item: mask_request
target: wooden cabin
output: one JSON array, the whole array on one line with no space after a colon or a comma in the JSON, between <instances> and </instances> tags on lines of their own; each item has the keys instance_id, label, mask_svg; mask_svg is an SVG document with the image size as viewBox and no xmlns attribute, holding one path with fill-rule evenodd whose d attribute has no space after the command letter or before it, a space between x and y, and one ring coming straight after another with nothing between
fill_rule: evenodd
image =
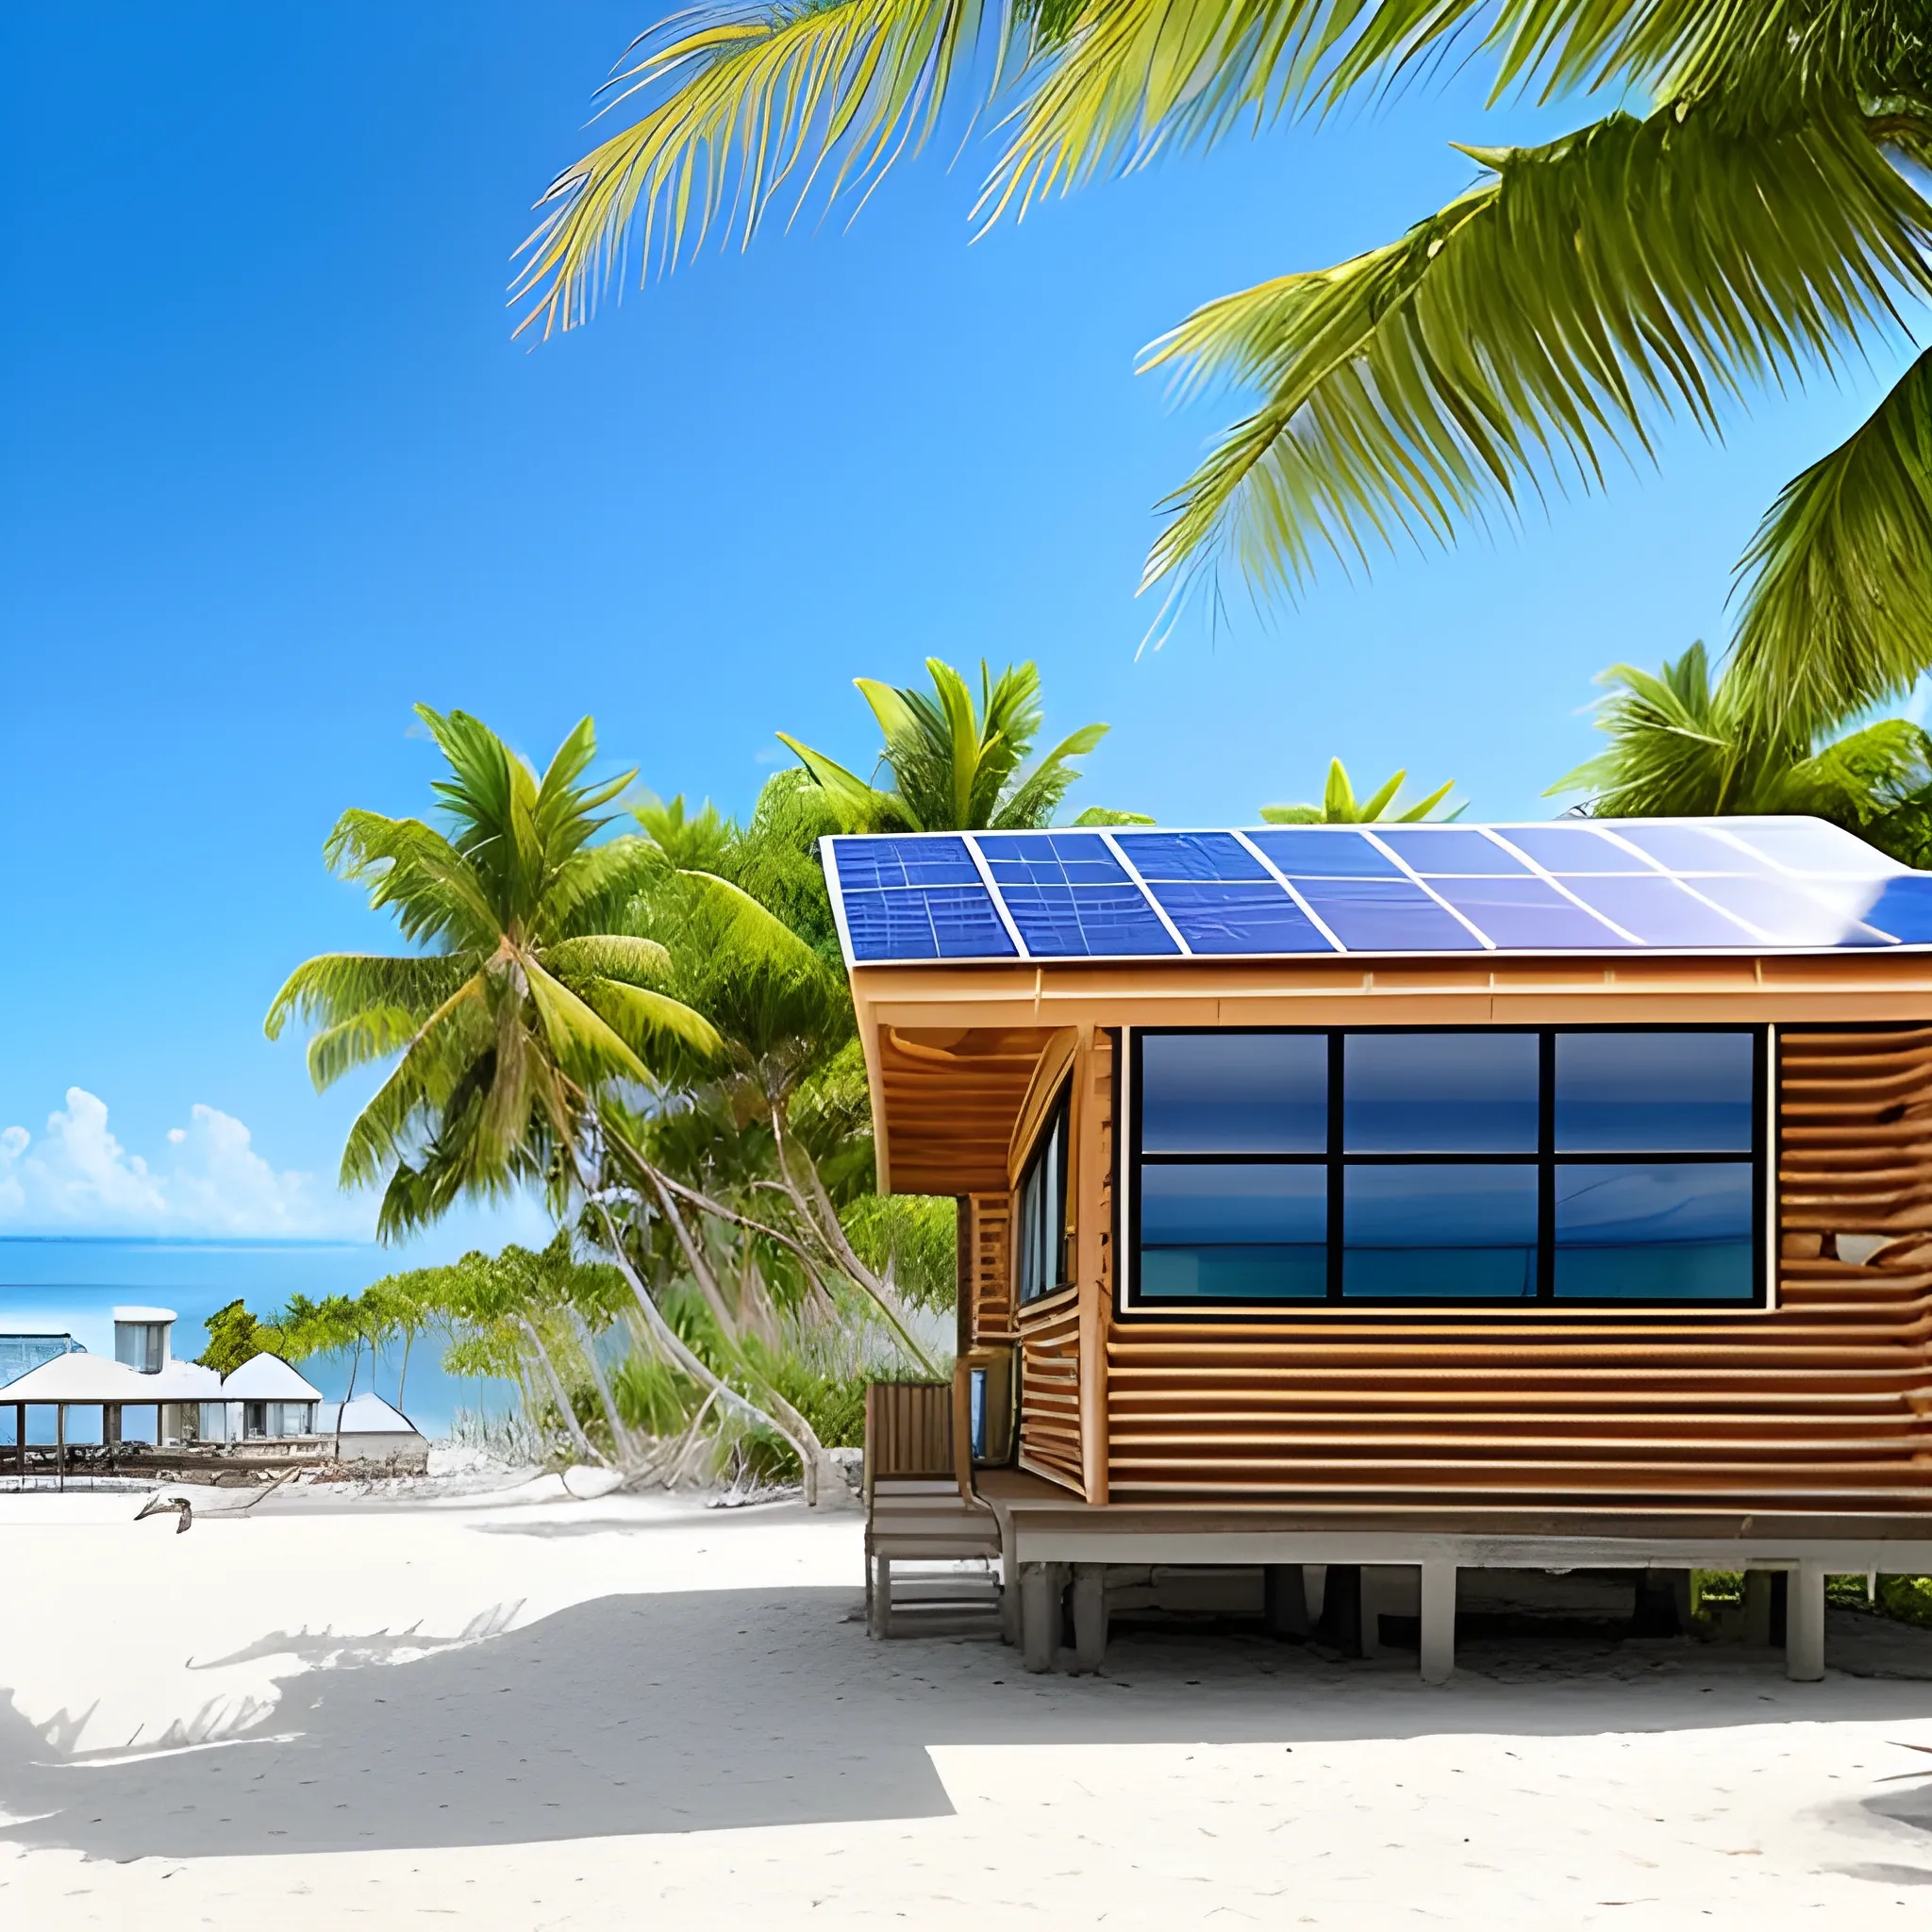
<instances>
[{"instance_id":1,"label":"wooden cabin","mask_svg":"<svg viewBox=\"0 0 1932 1932\"><path fill-rule=\"evenodd\" d=\"M1821 1675L1826 1574L1932 1570L1932 879L1812 819L1737 819L833 837L824 851L869 1071L881 1189L957 1197L962 1235L953 1452L959 1487L997 1518L1012 1629L1037 1669L1053 1662L1071 1586L1076 1662L1098 1657L1112 1565L1260 1565L1279 1628L1297 1628L1307 1568L1418 1618L1424 1675L1451 1669L1458 1572L1628 1568L1663 1589L1699 1567L1779 1578L1790 1673Z\"/></svg>"}]
</instances>

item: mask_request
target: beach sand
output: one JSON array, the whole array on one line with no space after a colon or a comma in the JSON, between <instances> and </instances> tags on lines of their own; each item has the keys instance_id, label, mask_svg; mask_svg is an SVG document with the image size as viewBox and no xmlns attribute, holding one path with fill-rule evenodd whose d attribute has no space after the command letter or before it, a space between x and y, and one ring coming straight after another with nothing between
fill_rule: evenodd
<instances>
[{"instance_id":1,"label":"beach sand","mask_svg":"<svg viewBox=\"0 0 1932 1932\"><path fill-rule=\"evenodd\" d=\"M1427 1690L1401 1657L1346 1665L1252 1637L1152 1633L1118 1636L1101 1675L1029 1677L997 1642L922 1639L872 1644L862 1629L858 1519L786 1504L727 1513L684 1499L570 1500L554 1477L513 1493L433 1502L279 1495L244 1515L131 1521L141 1498L123 1493L0 1496L0 1927L391 1927L454 1917L479 1928L859 1924L1691 1926L1745 1915L1757 1926L1809 1924L1848 1910L1904 1924L1932 1895L1932 1636L1834 1613L1827 1681L1790 1685L1774 1653L1675 1643L1472 1643L1451 1686Z\"/></svg>"}]
</instances>

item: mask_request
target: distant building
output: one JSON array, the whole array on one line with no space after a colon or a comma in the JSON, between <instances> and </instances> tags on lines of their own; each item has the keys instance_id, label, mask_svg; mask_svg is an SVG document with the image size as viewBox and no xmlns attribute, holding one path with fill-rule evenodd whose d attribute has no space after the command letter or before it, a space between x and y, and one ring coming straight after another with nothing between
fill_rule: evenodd
<instances>
[{"instance_id":1,"label":"distant building","mask_svg":"<svg viewBox=\"0 0 1932 1932\"><path fill-rule=\"evenodd\" d=\"M340 1428L340 1459L391 1464L398 1469L419 1474L427 1468L428 1442L403 1413L374 1393L365 1392L341 1405L325 1404L318 1414L319 1432L333 1448Z\"/></svg>"},{"instance_id":2,"label":"distant building","mask_svg":"<svg viewBox=\"0 0 1932 1932\"><path fill-rule=\"evenodd\" d=\"M80 1351L80 1345L69 1333L0 1333L0 1387L4 1387L30 1371L60 1355Z\"/></svg>"},{"instance_id":3,"label":"distant building","mask_svg":"<svg viewBox=\"0 0 1932 1932\"><path fill-rule=\"evenodd\" d=\"M112 1360L87 1353L69 1335L0 1338L22 1344L23 1360L31 1346L35 1357L22 1372L0 1380L0 1410L13 1410L12 1443L25 1465L27 1409L51 1407L56 1412L56 1446L65 1450L69 1409L99 1411L101 1444L113 1449L122 1445L125 1410L154 1410L154 1445L170 1448L258 1443L324 1454L316 1424L322 1392L278 1357L264 1353L242 1364L225 1379L209 1367L172 1357L173 1310L158 1307L122 1307L112 1310L116 1352ZM12 1358L0 1353L0 1368Z\"/></svg>"}]
</instances>

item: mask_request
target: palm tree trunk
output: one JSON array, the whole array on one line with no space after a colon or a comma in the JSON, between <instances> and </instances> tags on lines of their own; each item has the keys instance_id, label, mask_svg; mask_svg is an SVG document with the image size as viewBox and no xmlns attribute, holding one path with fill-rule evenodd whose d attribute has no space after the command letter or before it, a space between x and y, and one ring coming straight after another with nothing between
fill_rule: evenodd
<instances>
[{"instance_id":1,"label":"palm tree trunk","mask_svg":"<svg viewBox=\"0 0 1932 1932\"><path fill-rule=\"evenodd\" d=\"M343 1413L352 1398L358 1366L361 1345L359 1340L352 1347L351 1372L345 1395L338 1409L338 1418L334 1439L333 1455L335 1461L340 1462Z\"/></svg>"},{"instance_id":2,"label":"palm tree trunk","mask_svg":"<svg viewBox=\"0 0 1932 1932\"><path fill-rule=\"evenodd\" d=\"M399 1375L396 1404L399 1413L402 1409L410 1353L413 1343L414 1329L405 1331L405 1348Z\"/></svg>"},{"instance_id":3,"label":"palm tree trunk","mask_svg":"<svg viewBox=\"0 0 1932 1932\"><path fill-rule=\"evenodd\" d=\"M621 1465L629 1474L638 1458L629 1433L621 1420L613 1395L596 1350L595 1340L582 1315L573 1308L572 1315L580 1346L604 1412Z\"/></svg>"},{"instance_id":4,"label":"palm tree trunk","mask_svg":"<svg viewBox=\"0 0 1932 1932\"><path fill-rule=\"evenodd\" d=\"M608 1249L630 1288L654 1341L688 1375L788 1441L800 1458L805 1500L808 1507L817 1505L821 1469L836 1473L836 1467L807 1420L773 1391L765 1391L765 1407L741 1392L714 1372L679 1336L656 1304L630 1259L608 1206L599 1198L592 1203L605 1228ZM681 1236L690 1240L680 1219L676 1222Z\"/></svg>"},{"instance_id":5,"label":"palm tree trunk","mask_svg":"<svg viewBox=\"0 0 1932 1932\"><path fill-rule=\"evenodd\" d=\"M567 1391L535 1326L520 1313L514 1319L529 1340L549 1380L568 1430L588 1461L594 1461L608 1468L610 1463L588 1438L576 1417Z\"/></svg>"},{"instance_id":6,"label":"palm tree trunk","mask_svg":"<svg viewBox=\"0 0 1932 1932\"><path fill-rule=\"evenodd\" d=\"M791 1148L778 1108L772 1110L779 1174L795 1208L829 1251L839 1269L860 1287L880 1309L901 1343L914 1361L934 1380L943 1379L939 1366L911 1333L896 1295L857 1257L808 1151L802 1156L813 1195L809 1202L797 1185L791 1167Z\"/></svg>"}]
</instances>

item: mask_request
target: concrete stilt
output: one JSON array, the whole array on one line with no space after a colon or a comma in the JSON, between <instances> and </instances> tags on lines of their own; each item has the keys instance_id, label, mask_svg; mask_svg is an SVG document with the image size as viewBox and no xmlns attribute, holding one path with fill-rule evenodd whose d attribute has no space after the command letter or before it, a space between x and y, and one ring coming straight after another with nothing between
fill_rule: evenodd
<instances>
[{"instance_id":1,"label":"concrete stilt","mask_svg":"<svg viewBox=\"0 0 1932 1932\"><path fill-rule=\"evenodd\" d=\"M1300 1641L1309 1636L1311 1628L1303 1567L1298 1564L1266 1566L1264 1573L1264 1612L1268 1633L1276 1640Z\"/></svg>"},{"instance_id":2,"label":"concrete stilt","mask_svg":"<svg viewBox=\"0 0 1932 1932\"><path fill-rule=\"evenodd\" d=\"M1023 1667L1032 1674L1053 1670L1059 1645L1064 1581L1063 1566L1050 1563L1022 1563L1020 1578Z\"/></svg>"},{"instance_id":3,"label":"concrete stilt","mask_svg":"<svg viewBox=\"0 0 1932 1932\"><path fill-rule=\"evenodd\" d=\"M1800 1563L1788 1572L1786 1609L1787 1676L1797 1682L1821 1681L1824 1674L1824 1570L1819 1563Z\"/></svg>"},{"instance_id":4,"label":"concrete stilt","mask_svg":"<svg viewBox=\"0 0 1932 1932\"><path fill-rule=\"evenodd\" d=\"M1072 1608L1074 1642L1073 1667L1078 1673L1097 1672L1104 1659L1108 1638L1108 1617L1105 1586L1105 1566L1097 1563L1080 1563L1073 1566Z\"/></svg>"},{"instance_id":5,"label":"concrete stilt","mask_svg":"<svg viewBox=\"0 0 1932 1932\"><path fill-rule=\"evenodd\" d=\"M891 1635L891 1559L885 1556L877 1556L873 1560L874 1565L868 1608L870 1635L875 1639L885 1639Z\"/></svg>"},{"instance_id":6,"label":"concrete stilt","mask_svg":"<svg viewBox=\"0 0 1932 1932\"><path fill-rule=\"evenodd\" d=\"M1742 1580L1742 1641L1746 1645L1760 1648L1769 1647L1773 1641L1774 1574L1767 1571L1746 1571Z\"/></svg>"},{"instance_id":7,"label":"concrete stilt","mask_svg":"<svg viewBox=\"0 0 1932 1932\"><path fill-rule=\"evenodd\" d=\"M1001 1567L1000 1621L1002 1642L1017 1648L1021 1641L1021 1598L1019 1585L1019 1570L1013 1548L1010 1527L1004 1530L1000 1561Z\"/></svg>"},{"instance_id":8,"label":"concrete stilt","mask_svg":"<svg viewBox=\"0 0 1932 1932\"><path fill-rule=\"evenodd\" d=\"M1446 1684L1454 1674L1457 1573L1454 1561L1437 1559L1424 1561L1420 1567L1420 1670L1423 1682L1433 1685Z\"/></svg>"}]
</instances>

